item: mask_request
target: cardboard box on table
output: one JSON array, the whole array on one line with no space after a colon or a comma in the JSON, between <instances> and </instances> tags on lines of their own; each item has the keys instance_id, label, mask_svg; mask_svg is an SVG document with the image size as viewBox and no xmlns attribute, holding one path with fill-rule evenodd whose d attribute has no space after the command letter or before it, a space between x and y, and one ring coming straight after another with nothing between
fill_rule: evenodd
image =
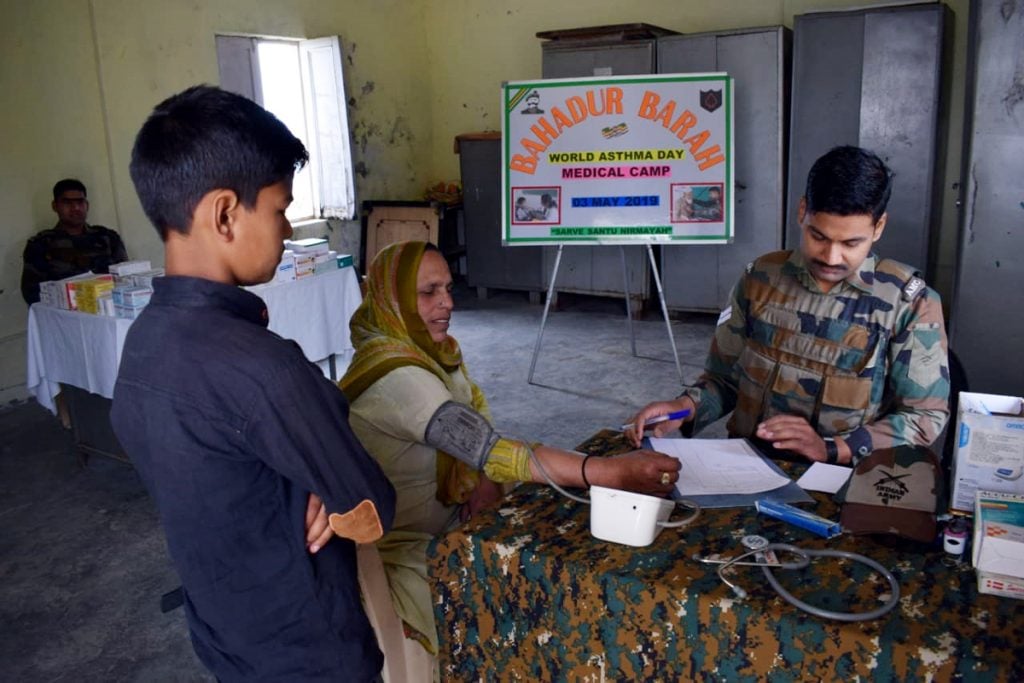
<instances>
[{"instance_id":1,"label":"cardboard box on table","mask_svg":"<svg viewBox=\"0 0 1024 683\"><path fill-rule=\"evenodd\" d=\"M952 510L968 514L974 511L977 490L1024 494L1024 398L961 391L960 396L955 436L956 442L952 474L952 493L950 504Z\"/></svg>"}]
</instances>

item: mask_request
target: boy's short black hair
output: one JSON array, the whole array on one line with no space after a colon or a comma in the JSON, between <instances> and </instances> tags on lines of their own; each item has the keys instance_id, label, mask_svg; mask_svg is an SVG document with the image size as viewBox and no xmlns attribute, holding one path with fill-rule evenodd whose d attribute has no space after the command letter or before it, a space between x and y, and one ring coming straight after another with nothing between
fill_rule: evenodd
<instances>
[{"instance_id":1,"label":"boy's short black hair","mask_svg":"<svg viewBox=\"0 0 1024 683\"><path fill-rule=\"evenodd\" d=\"M229 189L237 194L243 206L253 208L261 189L290 178L309 160L308 151L280 120L251 100L212 86L201 85L192 87L161 102L143 125L135 140L130 165L131 176L145 213L165 241L169 229L188 234L195 209L204 194L217 189Z\"/></svg>"},{"instance_id":2,"label":"boy's short black hair","mask_svg":"<svg viewBox=\"0 0 1024 683\"><path fill-rule=\"evenodd\" d=\"M64 193L68 191L80 191L85 196L87 196L87 191L85 185L79 180L72 178L64 178L66 179L59 180L53 187L52 191L54 200L57 200Z\"/></svg>"},{"instance_id":3,"label":"boy's short black hair","mask_svg":"<svg viewBox=\"0 0 1024 683\"><path fill-rule=\"evenodd\" d=\"M892 188L892 172L876 154L856 146L837 146L815 161L808 175L805 195L807 211L811 213L823 212L842 216L857 215L871 215L875 224L885 212Z\"/></svg>"}]
</instances>

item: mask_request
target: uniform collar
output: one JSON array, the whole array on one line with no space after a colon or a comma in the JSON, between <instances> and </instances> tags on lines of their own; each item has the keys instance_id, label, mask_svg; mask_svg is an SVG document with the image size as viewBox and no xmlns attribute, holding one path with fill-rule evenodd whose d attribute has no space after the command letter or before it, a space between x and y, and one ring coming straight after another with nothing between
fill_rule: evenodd
<instances>
[{"instance_id":1,"label":"uniform collar","mask_svg":"<svg viewBox=\"0 0 1024 683\"><path fill-rule=\"evenodd\" d=\"M840 283L839 289L834 288L828 293L837 293L848 286L868 294L872 293L875 277L876 255L870 252L858 269ZM813 292L822 293L821 287L817 283L808 269L806 260L799 250L793 250L787 260L787 265L791 266L795 274L803 286Z\"/></svg>"},{"instance_id":2,"label":"uniform collar","mask_svg":"<svg viewBox=\"0 0 1024 683\"><path fill-rule=\"evenodd\" d=\"M240 287L199 278L184 276L166 276L153 279L153 293L151 303L180 307L209 308L220 309L232 315L264 327L268 326L269 318L265 302L258 296Z\"/></svg>"}]
</instances>

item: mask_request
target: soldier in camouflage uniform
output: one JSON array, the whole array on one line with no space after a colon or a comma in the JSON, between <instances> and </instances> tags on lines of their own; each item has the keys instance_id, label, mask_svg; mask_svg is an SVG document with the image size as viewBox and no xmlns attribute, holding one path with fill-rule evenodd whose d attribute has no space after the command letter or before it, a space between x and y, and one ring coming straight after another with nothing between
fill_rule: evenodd
<instances>
[{"instance_id":1,"label":"soldier in camouflage uniform","mask_svg":"<svg viewBox=\"0 0 1024 683\"><path fill-rule=\"evenodd\" d=\"M651 403L634 416L631 437L639 444L641 424L649 418L684 409L693 411L687 418L659 423L654 430L656 437L681 426L688 435L733 411L727 427L731 436L751 438L814 461L855 463L875 449L904 445L929 446L936 440L948 418L949 380L947 345L940 299L912 267L871 254L871 245L881 237L886 221L885 209L891 189L891 172L877 156L856 147L836 147L813 164L797 216L803 231L800 251L768 253L751 262L733 290L729 306L722 312L703 375L676 400Z\"/></svg>"},{"instance_id":2,"label":"soldier in camouflage uniform","mask_svg":"<svg viewBox=\"0 0 1024 683\"><path fill-rule=\"evenodd\" d=\"M58 216L58 222L53 228L39 232L28 240L24 253L24 264L21 282L22 295L29 305L40 300L39 286L41 282L61 279L86 272L106 273L110 265L126 260L127 254L123 243L117 232L102 226L90 225L86 222L89 207L84 184L75 179L63 179L54 186L52 207Z\"/></svg>"}]
</instances>

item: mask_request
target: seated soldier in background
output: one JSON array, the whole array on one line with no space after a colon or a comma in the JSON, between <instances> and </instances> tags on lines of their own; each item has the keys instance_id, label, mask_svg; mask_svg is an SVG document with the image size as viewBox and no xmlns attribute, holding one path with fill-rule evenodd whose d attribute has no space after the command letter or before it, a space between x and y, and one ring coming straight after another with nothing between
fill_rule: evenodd
<instances>
[{"instance_id":1,"label":"seated soldier in background","mask_svg":"<svg viewBox=\"0 0 1024 683\"><path fill-rule=\"evenodd\" d=\"M40 300L39 286L41 282L61 279L87 272L106 273L110 265L127 260L126 249L118 233L108 228L86 223L89 206L85 185L76 179L63 179L54 184L52 208L59 218L55 227L40 232L28 240L23 256L24 262L21 284L23 298L30 305Z\"/></svg>"}]
</instances>

